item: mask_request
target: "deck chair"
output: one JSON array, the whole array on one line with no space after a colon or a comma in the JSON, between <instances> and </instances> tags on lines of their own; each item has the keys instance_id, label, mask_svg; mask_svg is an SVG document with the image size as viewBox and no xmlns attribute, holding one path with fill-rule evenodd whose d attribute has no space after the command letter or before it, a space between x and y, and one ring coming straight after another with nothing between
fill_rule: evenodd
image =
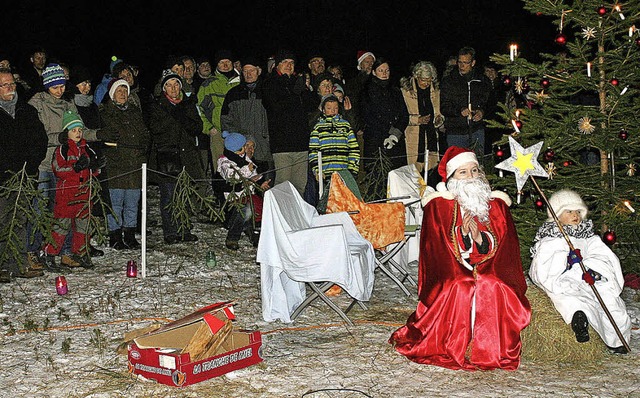
<instances>
[{"instance_id":1,"label":"deck chair","mask_svg":"<svg viewBox=\"0 0 640 398\"><path fill-rule=\"evenodd\" d=\"M261 267L262 310L265 321L279 320L289 324L307 307L318 298L337 313L346 323L353 325L346 313L356 304L366 310L364 303L370 299L374 281L375 255L372 245L360 235L348 214L342 213L319 215L315 208L305 202L290 182L286 181L265 192L262 221L262 228L256 257ZM337 284L354 299L345 311L341 310L325 293L333 284ZM310 288L311 294L307 297L305 285Z\"/></svg>"},{"instance_id":2,"label":"deck chair","mask_svg":"<svg viewBox=\"0 0 640 398\"><path fill-rule=\"evenodd\" d=\"M326 211L330 213L345 211L351 216L360 234L372 244L377 253L376 260L377 267L395 283L407 296L412 295L404 285L403 281L408 274L405 267L401 267L389 261L406 243L409 237L405 235L405 207L403 203L366 203L362 200L352 175L348 172L333 172L328 197ZM398 279L390 267L392 267L401 274L403 280ZM397 244L391 252L386 248L392 244Z\"/></svg>"}]
</instances>

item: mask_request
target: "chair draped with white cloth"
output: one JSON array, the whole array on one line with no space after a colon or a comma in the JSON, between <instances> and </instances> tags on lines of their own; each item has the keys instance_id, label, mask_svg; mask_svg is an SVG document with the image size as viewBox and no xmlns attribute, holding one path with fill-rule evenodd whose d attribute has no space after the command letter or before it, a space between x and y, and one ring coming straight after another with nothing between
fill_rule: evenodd
<instances>
[{"instance_id":1,"label":"chair draped with white cloth","mask_svg":"<svg viewBox=\"0 0 640 398\"><path fill-rule=\"evenodd\" d=\"M280 320L286 323L292 322L304 308L317 298L321 299L342 317L347 323L352 324L344 312L323 293L336 283L365 309L361 303L370 299L374 282L375 254L372 245L359 234L347 212L324 215L319 215L314 207L305 202L290 182L286 181L265 192L261 232L257 254L257 260L261 267L262 312L266 321ZM305 285L309 286L312 292L307 298Z\"/></svg>"},{"instance_id":2,"label":"chair draped with white cloth","mask_svg":"<svg viewBox=\"0 0 640 398\"><path fill-rule=\"evenodd\" d=\"M424 196L427 191L433 191L433 188L427 186L423 178L413 163L390 171L388 174L388 196L392 198L402 198L397 200L405 204L405 221L406 225L421 226L423 213L422 206L420 199ZM419 242L420 232L418 228L414 235L393 259L399 263L411 263L419 260Z\"/></svg>"}]
</instances>

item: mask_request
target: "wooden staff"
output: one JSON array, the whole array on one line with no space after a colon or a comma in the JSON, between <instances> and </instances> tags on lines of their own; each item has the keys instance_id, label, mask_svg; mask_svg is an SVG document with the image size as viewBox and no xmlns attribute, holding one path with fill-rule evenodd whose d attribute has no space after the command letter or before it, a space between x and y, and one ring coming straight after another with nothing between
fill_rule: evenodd
<instances>
[{"instance_id":1,"label":"wooden staff","mask_svg":"<svg viewBox=\"0 0 640 398\"><path fill-rule=\"evenodd\" d=\"M618 337L627 351L631 352L630 347L623 336L619 328L605 304L600 295L594 283L594 284L589 284L600 305L611 323ZM546 196L535 180L534 176L530 176L531 180L547 206L548 209L569 247L571 251L576 251L568 235L564 229L553 209L550 205ZM579 263L582 270L583 274L587 272L587 270L581 259Z\"/></svg>"}]
</instances>

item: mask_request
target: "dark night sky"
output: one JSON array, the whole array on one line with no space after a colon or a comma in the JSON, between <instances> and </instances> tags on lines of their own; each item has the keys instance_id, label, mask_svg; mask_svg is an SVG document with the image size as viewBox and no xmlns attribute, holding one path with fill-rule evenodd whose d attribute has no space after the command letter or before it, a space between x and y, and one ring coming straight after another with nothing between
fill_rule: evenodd
<instances>
[{"instance_id":1,"label":"dark night sky","mask_svg":"<svg viewBox=\"0 0 640 398\"><path fill-rule=\"evenodd\" d=\"M96 79L107 70L110 56L114 54L134 64L140 65L147 79L155 79L166 56L170 54L213 55L218 48L231 49L237 54L251 53L265 58L281 47L292 49L301 60L314 52L323 53L329 62L336 61L351 69L355 66L356 51L366 49L390 60L395 77L406 74L410 63L417 60L431 60L441 70L448 56L456 53L458 48L467 45L475 46L481 63L493 52L508 52L508 44L513 41L520 45L521 53L530 58L534 54L551 51L555 29L548 20L531 15L522 9L522 2L515 0L376 1L353 0L291 1L254 0L224 1L112 1L108 2L52 0L48 1L23 0L13 2L9 12L2 15L3 39L2 50L10 55L14 64L19 65L27 59L28 50L35 45L43 45L51 56L72 64L80 63L91 67Z\"/></svg>"}]
</instances>

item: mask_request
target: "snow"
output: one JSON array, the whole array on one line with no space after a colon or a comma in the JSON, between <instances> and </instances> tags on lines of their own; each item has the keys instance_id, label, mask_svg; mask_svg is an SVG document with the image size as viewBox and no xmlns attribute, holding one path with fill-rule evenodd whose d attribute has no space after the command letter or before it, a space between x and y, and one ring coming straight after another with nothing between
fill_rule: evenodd
<instances>
[{"instance_id":1,"label":"snow","mask_svg":"<svg viewBox=\"0 0 640 398\"><path fill-rule=\"evenodd\" d=\"M332 311L320 302L305 310L294 324L266 323L261 316L259 265L255 263L255 250L245 238L238 253L224 248L225 231L220 225L197 222L193 230L201 239L197 242L167 246L163 243L157 206L157 190L150 189L150 217L147 278L127 278L125 272L127 260L140 260L140 252L105 249L105 257L94 258L95 270L75 270L66 274L70 293L62 297L56 294L53 275L0 285L0 383L3 397L387 397L492 397L515 396L523 397L582 396L615 397L640 396L640 369L636 364L640 350L640 294L626 287L623 295L633 322L631 355L609 355L604 363L573 367L554 363L523 362L517 371L456 371L413 363L395 352L387 341L391 333L403 323L416 306L417 296L407 297L385 276L377 272L374 292L367 311L356 307L348 314L356 326L349 327ZM263 332L263 362L205 382L179 389L137 379L127 373L127 357L115 353L126 332L181 317L205 305L226 300L236 300L237 326ZM206 268L205 259L208 250L215 250L218 262L215 268ZM344 309L349 303L343 294L337 300Z\"/></svg>"}]
</instances>

